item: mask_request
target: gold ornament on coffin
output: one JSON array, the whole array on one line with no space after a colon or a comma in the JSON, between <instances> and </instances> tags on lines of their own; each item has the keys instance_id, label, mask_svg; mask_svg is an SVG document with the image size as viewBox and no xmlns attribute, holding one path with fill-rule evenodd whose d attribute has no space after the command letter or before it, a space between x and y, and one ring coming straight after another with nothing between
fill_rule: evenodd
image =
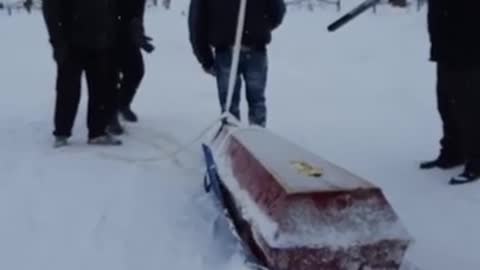
<instances>
[{"instance_id":1,"label":"gold ornament on coffin","mask_svg":"<svg viewBox=\"0 0 480 270\"><path fill-rule=\"evenodd\" d=\"M323 171L322 173L321 169L315 167L304 161L291 161L291 163L296 169L299 173L304 175L308 177L315 177L317 178L322 176L323 175Z\"/></svg>"}]
</instances>

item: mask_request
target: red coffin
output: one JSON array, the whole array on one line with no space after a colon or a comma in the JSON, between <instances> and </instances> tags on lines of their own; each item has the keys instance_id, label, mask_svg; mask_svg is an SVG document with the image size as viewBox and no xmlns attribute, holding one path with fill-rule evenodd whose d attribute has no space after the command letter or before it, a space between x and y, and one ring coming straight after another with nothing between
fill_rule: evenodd
<instances>
[{"instance_id":1,"label":"red coffin","mask_svg":"<svg viewBox=\"0 0 480 270\"><path fill-rule=\"evenodd\" d=\"M406 251L410 243L410 237L379 187L368 182L263 128L235 129L229 128L213 143L213 149L217 151L216 158L222 180L227 188L244 223L243 233L248 232L245 236L268 267L277 270L342 270L399 269Z\"/></svg>"}]
</instances>

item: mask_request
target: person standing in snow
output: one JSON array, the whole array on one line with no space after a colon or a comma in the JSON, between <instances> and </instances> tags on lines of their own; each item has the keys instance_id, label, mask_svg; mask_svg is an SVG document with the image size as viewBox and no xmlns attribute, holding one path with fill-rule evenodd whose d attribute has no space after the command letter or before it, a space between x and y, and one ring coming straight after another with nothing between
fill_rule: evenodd
<instances>
[{"instance_id":1,"label":"person standing in snow","mask_svg":"<svg viewBox=\"0 0 480 270\"><path fill-rule=\"evenodd\" d=\"M107 124L112 114L115 83L113 68L114 59L113 48L116 42L118 27L118 15L115 0L43 0L42 10L48 31L50 43L53 49L53 57L57 65L56 100L54 122L55 128L53 132L56 147L64 146L71 135L80 100L82 72L86 73L89 94L87 123L89 131L88 138L88 143L98 145L120 145L121 141L113 137L106 132Z\"/></svg>"},{"instance_id":2,"label":"person standing in snow","mask_svg":"<svg viewBox=\"0 0 480 270\"><path fill-rule=\"evenodd\" d=\"M108 131L114 134L119 135L124 132L123 128L120 124L118 117L119 113L126 121L133 122L138 122L137 116L131 109L131 105L143 78L145 70L141 49L149 53L153 52L154 47L151 43L152 39L145 35L144 24L144 17L146 0L124 0L119 2L121 13L120 35L117 47L117 71L118 81L117 85L118 91L118 98L116 101L116 108L108 127Z\"/></svg>"},{"instance_id":3,"label":"person standing in snow","mask_svg":"<svg viewBox=\"0 0 480 270\"><path fill-rule=\"evenodd\" d=\"M27 0L23 2L23 5L25 9L26 9L28 13L31 13L33 5L34 5L33 0Z\"/></svg>"},{"instance_id":4,"label":"person standing in snow","mask_svg":"<svg viewBox=\"0 0 480 270\"><path fill-rule=\"evenodd\" d=\"M246 94L249 110L249 120L250 124L266 127L267 113L265 92L268 66L267 57L267 46L271 41L271 32L281 25L286 11L286 6L283 0L255 0L247 3L245 19L238 70L231 107L227 110L240 120L240 100L241 76L246 86ZM193 52L205 72L215 76L217 81L218 95L222 113L226 111L228 85L237 25L237 20L239 13L239 0L191 0L189 10L189 37Z\"/></svg>"},{"instance_id":5,"label":"person standing in snow","mask_svg":"<svg viewBox=\"0 0 480 270\"><path fill-rule=\"evenodd\" d=\"M437 89L437 101L438 109L443 125L443 136L440 142L440 152L437 158L420 164L420 168L425 169L437 168L448 169L465 164L464 170L460 175L451 178L450 184L461 184L471 182L480 179L480 41L479 37L480 19L478 12L480 5L480 1L462 0L453 1L449 0L428 0L428 28L431 45L430 60L436 63Z\"/></svg>"}]
</instances>

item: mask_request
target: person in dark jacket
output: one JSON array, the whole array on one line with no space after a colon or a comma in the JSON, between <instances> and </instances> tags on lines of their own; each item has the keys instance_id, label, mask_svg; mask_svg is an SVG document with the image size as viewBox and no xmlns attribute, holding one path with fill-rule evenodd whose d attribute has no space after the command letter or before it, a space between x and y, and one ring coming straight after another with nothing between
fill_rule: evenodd
<instances>
[{"instance_id":1,"label":"person in dark jacket","mask_svg":"<svg viewBox=\"0 0 480 270\"><path fill-rule=\"evenodd\" d=\"M88 136L88 143L100 145L120 145L121 141L109 135L105 130L113 109L113 103L115 80L113 69L114 57L112 53L118 33L118 14L115 0L43 0L42 9L53 51L53 57L57 65L56 99L54 125L55 147L66 145L68 139L72 134L72 130L80 101L82 73L85 71L89 94L87 123L89 131Z\"/></svg>"},{"instance_id":2,"label":"person in dark jacket","mask_svg":"<svg viewBox=\"0 0 480 270\"><path fill-rule=\"evenodd\" d=\"M121 14L121 19L119 41L117 47L117 83L118 93L116 103L116 108L108 128L109 132L119 135L124 132L123 128L120 124L118 116L120 114L126 120L132 122L137 122L138 118L131 108L132 102L144 76L145 68L141 49L148 53L153 52L154 47L151 43L152 39L145 35L144 22L144 17L146 0L124 0L119 3Z\"/></svg>"},{"instance_id":3,"label":"person in dark jacket","mask_svg":"<svg viewBox=\"0 0 480 270\"><path fill-rule=\"evenodd\" d=\"M273 30L280 26L285 16L286 8L284 0L249 0L246 8L245 21L238 70L231 107L227 110L240 120L240 101L241 77L245 83L247 100L249 109L248 115L250 124L266 127L267 113L265 93L268 67L267 56L267 45L271 42ZM232 58L232 50L234 45L239 11L239 0L191 0L189 11L189 37L194 54L204 70L208 73L216 76L221 112L226 112L228 84Z\"/></svg>"},{"instance_id":4,"label":"person in dark jacket","mask_svg":"<svg viewBox=\"0 0 480 270\"><path fill-rule=\"evenodd\" d=\"M448 169L465 164L464 170L460 175L452 178L449 184L459 184L471 182L480 179L480 49L479 29L480 25L480 17L477 13L480 8L480 2L467 0L452 1L448 0L429 0L428 5L428 30L431 43L430 60L436 63L437 73L437 99L438 109L443 125L443 136L440 142L440 153L436 159L424 162L419 166L423 169L437 168Z\"/></svg>"}]
</instances>

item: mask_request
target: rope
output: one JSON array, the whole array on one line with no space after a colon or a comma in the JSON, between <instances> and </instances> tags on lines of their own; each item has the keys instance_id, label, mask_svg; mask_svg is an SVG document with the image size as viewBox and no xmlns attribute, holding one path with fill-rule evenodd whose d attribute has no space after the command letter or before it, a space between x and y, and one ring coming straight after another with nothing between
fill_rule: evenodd
<instances>
[{"instance_id":1,"label":"rope","mask_svg":"<svg viewBox=\"0 0 480 270\"><path fill-rule=\"evenodd\" d=\"M107 158L121 160L127 162L133 163L138 162L147 162L168 161L175 160L177 155L181 153L186 151L195 144L202 140L205 135L226 117L223 113L221 116L217 118L213 121L204 129L196 136L186 143L181 145L178 145L177 149L169 153L159 156L141 159L128 157L129 156L121 156L105 152L101 152L100 155ZM165 149L159 149L162 148L155 145L151 145L154 147L164 152Z\"/></svg>"},{"instance_id":2,"label":"rope","mask_svg":"<svg viewBox=\"0 0 480 270\"><path fill-rule=\"evenodd\" d=\"M123 156L110 153L106 152L99 152L100 156L110 159L124 161L130 163L144 163L149 162L168 161L172 161L181 162L175 157L179 154L185 152L194 145L202 140L217 124L222 123L221 127L217 132L217 136L225 125L223 123L225 119L232 115L228 112L225 112L213 121L204 129L200 133L185 144L178 144L176 150L160 156L156 156L145 158L134 158L127 156ZM240 123L235 117L231 117L231 122L233 119L233 123L229 122L230 125L238 126ZM165 149L155 144L151 144L149 145L161 151L161 152L165 152Z\"/></svg>"}]
</instances>

